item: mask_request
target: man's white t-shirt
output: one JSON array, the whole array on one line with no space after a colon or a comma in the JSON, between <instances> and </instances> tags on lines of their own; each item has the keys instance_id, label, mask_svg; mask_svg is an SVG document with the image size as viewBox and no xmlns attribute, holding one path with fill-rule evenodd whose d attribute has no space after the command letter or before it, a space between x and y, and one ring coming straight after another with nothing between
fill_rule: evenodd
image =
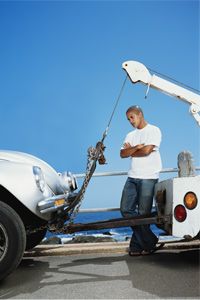
<instances>
[{"instance_id":1,"label":"man's white t-shirt","mask_svg":"<svg viewBox=\"0 0 200 300\"><path fill-rule=\"evenodd\" d=\"M150 145L155 145L153 152L146 156L142 157L131 157L131 164L130 169L127 176L134 178L147 179L157 179L162 168L162 164L160 155L159 150L160 145L162 136L159 128L151 124L147 124L143 129L136 129L127 134L124 143L129 143L133 147L139 144Z\"/></svg>"}]
</instances>

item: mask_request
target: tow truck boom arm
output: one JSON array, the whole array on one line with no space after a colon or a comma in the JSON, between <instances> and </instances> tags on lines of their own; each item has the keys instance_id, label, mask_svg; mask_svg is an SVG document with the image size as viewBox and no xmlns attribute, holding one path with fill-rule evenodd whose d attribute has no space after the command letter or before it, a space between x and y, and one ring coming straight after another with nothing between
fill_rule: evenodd
<instances>
[{"instance_id":1,"label":"tow truck boom arm","mask_svg":"<svg viewBox=\"0 0 200 300\"><path fill-rule=\"evenodd\" d=\"M180 86L171 82L160 77L155 75L156 74L151 75L149 71L144 65L139 62L135 61L127 61L122 64L122 68L125 70L129 77L133 84L134 83L140 82L148 86L148 88L151 87L161 91L162 92L175 97L190 104L190 108L189 110L197 122L200 127L200 114L199 116L200 108L200 95Z\"/></svg>"}]
</instances>

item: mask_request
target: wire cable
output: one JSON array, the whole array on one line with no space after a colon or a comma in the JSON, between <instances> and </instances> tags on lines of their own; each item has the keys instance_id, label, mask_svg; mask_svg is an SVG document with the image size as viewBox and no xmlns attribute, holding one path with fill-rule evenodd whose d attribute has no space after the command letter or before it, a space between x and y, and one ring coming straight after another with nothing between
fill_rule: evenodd
<instances>
[{"instance_id":1,"label":"wire cable","mask_svg":"<svg viewBox=\"0 0 200 300\"><path fill-rule=\"evenodd\" d=\"M128 76L127 74L120 90L119 94L115 103L114 108L111 114L110 119L109 118L108 124L103 134L103 136L101 142L103 143L104 140L108 133L108 131L110 127L111 122L113 118L115 112L121 97L123 91L128 77Z\"/></svg>"},{"instance_id":2,"label":"wire cable","mask_svg":"<svg viewBox=\"0 0 200 300\"><path fill-rule=\"evenodd\" d=\"M161 76L174 82L175 82L183 87L188 88L192 91L199 93L200 93L200 92L199 90L187 85L176 80L168 76L158 72L150 68L148 68L150 71L156 74L161 75Z\"/></svg>"}]
</instances>

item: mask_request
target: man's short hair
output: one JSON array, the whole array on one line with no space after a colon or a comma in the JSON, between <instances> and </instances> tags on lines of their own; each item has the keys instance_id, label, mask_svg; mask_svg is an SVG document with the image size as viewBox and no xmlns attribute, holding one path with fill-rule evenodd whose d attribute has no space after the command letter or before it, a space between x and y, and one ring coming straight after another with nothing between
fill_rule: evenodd
<instances>
[{"instance_id":1,"label":"man's short hair","mask_svg":"<svg viewBox=\"0 0 200 300\"><path fill-rule=\"evenodd\" d=\"M144 116L143 111L138 105L133 105L135 106L131 106L127 109L126 114L131 111L134 111L138 113L138 114L141 113L142 113L142 116L143 114Z\"/></svg>"}]
</instances>

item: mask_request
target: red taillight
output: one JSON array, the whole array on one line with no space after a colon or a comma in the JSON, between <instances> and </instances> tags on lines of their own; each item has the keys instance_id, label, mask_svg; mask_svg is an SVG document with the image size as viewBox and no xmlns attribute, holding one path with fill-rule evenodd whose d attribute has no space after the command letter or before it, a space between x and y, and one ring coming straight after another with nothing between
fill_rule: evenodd
<instances>
[{"instance_id":1,"label":"red taillight","mask_svg":"<svg viewBox=\"0 0 200 300\"><path fill-rule=\"evenodd\" d=\"M177 205L174 210L174 215L175 219L179 222L181 222L185 221L187 215L185 207L182 205Z\"/></svg>"}]
</instances>

